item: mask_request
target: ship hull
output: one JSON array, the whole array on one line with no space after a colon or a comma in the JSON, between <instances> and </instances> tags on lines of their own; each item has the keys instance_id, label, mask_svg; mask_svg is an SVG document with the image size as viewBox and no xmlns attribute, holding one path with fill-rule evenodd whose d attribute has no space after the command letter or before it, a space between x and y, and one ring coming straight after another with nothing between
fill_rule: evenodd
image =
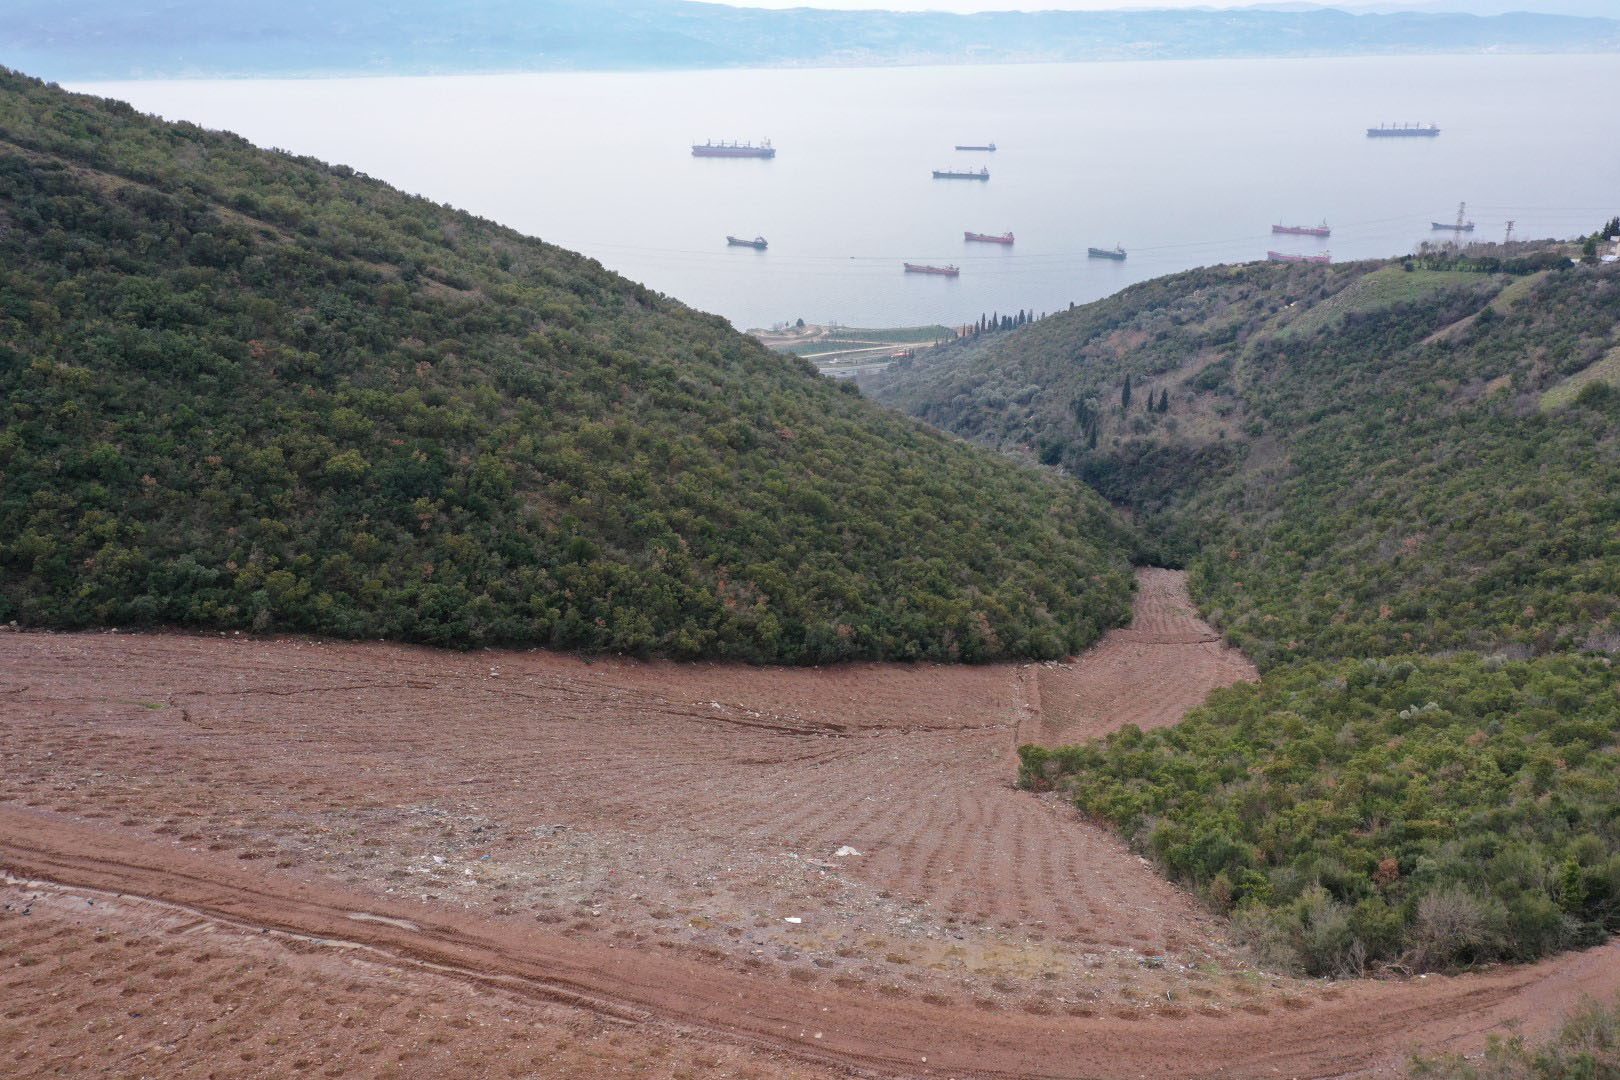
<instances>
[{"instance_id":1,"label":"ship hull","mask_svg":"<svg viewBox=\"0 0 1620 1080\"><path fill-rule=\"evenodd\" d=\"M1432 127L1386 128L1366 128L1366 135L1371 138L1428 138L1437 137L1440 132L1439 127Z\"/></svg>"},{"instance_id":2,"label":"ship hull","mask_svg":"<svg viewBox=\"0 0 1620 1080\"><path fill-rule=\"evenodd\" d=\"M1462 232L1471 232L1475 230L1475 224L1470 222L1461 226L1459 226L1454 223L1431 222L1431 230Z\"/></svg>"},{"instance_id":3,"label":"ship hull","mask_svg":"<svg viewBox=\"0 0 1620 1080\"><path fill-rule=\"evenodd\" d=\"M1331 230L1327 227L1304 227L1273 225L1272 230L1273 234L1306 235L1320 237L1330 237Z\"/></svg>"},{"instance_id":4,"label":"ship hull","mask_svg":"<svg viewBox=\"0 0 1620 1080\"><path fill-rule=\"evenodd\" d=\"M1331 256L1326 254L1318 255L1306 255L1283 253L1269 250L1267 254L1268 261L1276 262L1295 263L1326 264L1331 263Z\"/></svg>"},{"instance_id":5,"label":"ship hull","mask_svg":"<svg viewBox=\"0 0 1620 1080\"><path fill-rule=\"evenodd\" d=\"M973 151L994 152L997 147L993 144L988 144L984 145L957 145L953 148L958 151Z\"/></svg>"},{"instance_id":6,"label":"ship hull","mask_svg":"<svg viewBox=\"0 0 1620 1080\"><path fill-rule=\"evenodd\" d=\"M746 247L762 251L767 249L768 245L766 241L762 238L757 238L753 240L749 240L730 236L727 236L727 240L728 246L735 246Z\"/></svg>"},{"instance_id":7,"label":"ship hull","mask_svg":"<svg viewBox=\"0 0 1620 1080\"><path fill-rule=\"evenodd\" d=\"M903 272L917 274L926 274L951 277L958 277L960 272L956 266L948 266L940 267L936 266L905 263Z\"/></svg>"},{"instance_id":8,"label":"ship hull","mask_svg":"<svg viewBox=\"0 0 1620 1080\"><path fill-rule=\"evenodd\" d=\"M973 232L964 232L964 241L988 243L1010 246L1014 244L1013 234L1009 233L1002 235L981 234Z\"/></svg>"},{"instance_id":9,"label":"ship hull","mask_svg":"<svg viewBox=\"0 0 1620 1080\"><path fill-rule=\"evenodd\" d=\"M711 144L691 145L691 155L696 157L731 158L748 158L767 159L774 158L776 151L774 147L766 146Z\"/></svg>"},{"instance_id":10,"label":"ship hull","mask_svg":"<svg viewBox=\"0 0 1620 1080\"><path fill-rule=\"evenodd\" d=\"M1088 258L1105 259L1116 261L1124 261L1126 258L1126 253L1117 249L1111 250L1106 249L1088 248Z\"/></svg>"},{"instance_id":11,"label":"ship hull","mask_svg":"<svg viewBox=\"0 0 1620 1080\"><path fill-rule=\"evenodd\" d=\"M935 170L931 173L934 179L953 179L987 181L989 177L988 171L970 172L960 172L945 170Z\"/></svg>"}]
</instances>

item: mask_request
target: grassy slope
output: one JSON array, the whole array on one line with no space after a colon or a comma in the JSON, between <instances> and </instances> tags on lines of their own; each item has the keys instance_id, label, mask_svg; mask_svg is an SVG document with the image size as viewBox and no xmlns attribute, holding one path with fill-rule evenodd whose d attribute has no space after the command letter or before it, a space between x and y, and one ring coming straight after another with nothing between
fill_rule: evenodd
<instances>
[{"instance_id":1,"label":"grassy slope","mask_svg":"<svg viewBox=\"0 0 1620 1080\"><path fill-rule=\"evenodd\" d=\"M1239 928L1281 963L1317 973L1361 972L1381 962L1427 968L1540 955L1620 926L1620 716L1609 656L1620 637L1620 392L1599 383L1544 405L1544 392L1609 356L1620 327L1620 272L1572 267L1552 255L1503 266L1224 267L1158 280L1014 334L983 338L875 381L875 393L990 444L1061 461L1137 511L1166 554L1187 561L1199 603L1267 672L1261 685L1220 693L1177 728L1056 753L1025 751L1025 782L1071 789L1086 809L1110 820L1215 905L1239 913ZM1167 388L1170 410L1148 414L1139 403ZM1125 375L1133 379L1132 409L1118 408ZM1097 414L1095 449L1083 418Z\"/></svg>"},{"instance_id":2,"label":"grassy slope","mask_svg":"<svg viewBox=\"0 0 1620 1080\"><path fill-rule=\"evenodd\" d=\"M881 410L704 315L607 272L590 260L396 191L344 168L256 149L235 137L138 116L125 105L70 95L0 69L0 618L52 626L171 623L393 637L461 645L496 642L799 662L865 657L968 659L1066 653L1125 616L1128 587L1113 516L1080 484L1019 467Z\"/></svg>"},{"instance_id":3,"label":"grassy slope","mask_svg":"<svg viewBox=\"0 0 1620 1080\"><path fill-rule=\"evenodd\" d=\"M1521 1034L1504 1039L1495 1034L1489 1036L1486 1050L1480 1058L1471 1059L1457 1053L1437 1058L1416 1057L1409 1065L1408 1076L1414 1080L1611 1080L1620 1075L1620 1000L1601 1001L1588 999L1564 1018L1557 1032L1538 1045L1530 1045Z\"/></svg>"}]
</instances>

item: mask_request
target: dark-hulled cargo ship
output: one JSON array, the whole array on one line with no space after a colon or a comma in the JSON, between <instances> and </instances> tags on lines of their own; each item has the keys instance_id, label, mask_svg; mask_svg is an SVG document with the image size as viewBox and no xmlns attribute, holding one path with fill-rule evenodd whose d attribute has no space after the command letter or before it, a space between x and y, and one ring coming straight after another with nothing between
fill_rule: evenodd
<instances>
[{"instance_id":1,"label":"dark-hulled cargo ship","mask_svg":"<svg viewBox=\"0 0 1620 1080\"><path fill-rule=\"evenodd\" d=\"M1003 234L985 234L969 231L964 231L964 241L990 243L1010 246L1014 244L1014 234L1010 231Z\"/></svg>"},{"instance_id":2,"label":"dark-hulled cargo ship","mask_svg":"<svg viewBox=\"0 0 1620 1080\"><path fill-rule=\"evenodd\" d=\"M1365 130L1368 137L1437 137L1441 130L1433 123L1426 125L1410 123L1399 123L1397 124L1382 124L1375 128L1371 127Z\"/></svg>"},{"instance_id":3,"label":"dark-hulled cargo ship","mask_svg":"<svg viewBox=\"0 0 1620 1080\"><path fill-rule=\"evenodd\" d=\"M1088 247L1088 257L1122 261L1127 258L1127 253L1119 244L1113 249L1104 249L1093 247Z\"/></svg>"},{"instance_id":4,"label":"dark-hulled cargo ship","mask_svg":"<svg viewBox=\"0 0 1620 1080\"><path fill-rule=\"evenodd\" d=\"M980 145L969 145L959 144L955 146L955 150L960 151L977 151L994 152L998 147L992 142Z\"/></svg>"},{"instance_id":5,"label":"dark-hulled cargo ship","mask_svg":"<svg viewBox=\"0 0 1620 1080\"><path fill-rule=\"evenodd\" d=\"M768 138L756 147L752 142L709 142L691 145L691 155L699 157L744 158L774 158L776 151Z\"/></svg>"},{"instance_id":6,"label":"dark-hulled cargo ship","mask_svg":"<svg viewBox=\"0 0 1620 1080\"><path fill-rule=\"evenodd\" d=\"M964 170L938 169L931 171L934 179L956 179L979 180L987 181L990 175L986 167L979 170Z\"/></svg>"},{"instance_id":7,"label":"dark-hulled cargo ship","mask_svg":"<svg viewBox=\"0 0 1620 1080\"><path fill-rule=\"evenodd\" d=\"M952 277L959 277L960 270L954 265L939 266L922 264L913 264L908 262L903 264L905 273L938 275Z\"/></svg>"},{"instance_id":8,"label":"dark-hulled cargo ship","mask_svg":"<svg viewBox=\"0 0 1620 1080\"><path fill-rule=\"evenodd\" d=\"M751 240L729 235L726 237L728 246L739 246L752 248L758 250L766 250L768 246L766 239L761 236L757 236Z\"/></svg>"}]
</instances>

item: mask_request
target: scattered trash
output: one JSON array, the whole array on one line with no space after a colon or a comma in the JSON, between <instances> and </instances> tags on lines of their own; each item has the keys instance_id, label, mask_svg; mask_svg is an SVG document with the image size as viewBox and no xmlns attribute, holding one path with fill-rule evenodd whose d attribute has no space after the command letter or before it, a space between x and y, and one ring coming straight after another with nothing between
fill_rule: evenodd
<instances>
[{"instance_id":1,"label":"scattered trash","mask_svg":"<svg viewBox=\"0 0 1620 1080\"><path fill-rule=\"evenodd\" d=\"M862 852L849 845L843 845L834 852L834 857L848 857L853 856L857 857L862 856Z\"/></svg>"},{"instance_id":2,"label":"scattered trash","mask_svg":"<svg viewBox=\"0 0 1620 1080\"><path fill-rule=\"evenodd\" d=\"M435 863L441 865L445 863L446 859L441 856L435 855L431 857Z\"/></svg>"},{"instance_id":3,"label":"scattered trash","mask_svg":"<svg viewBox=\"0 0 1620 1080\"><path fill-rule=\"evenodd\" d=\"M784 917L784 921L791 924L799 924L803 921L801 917Z\"/></svg>"}]
</instances>

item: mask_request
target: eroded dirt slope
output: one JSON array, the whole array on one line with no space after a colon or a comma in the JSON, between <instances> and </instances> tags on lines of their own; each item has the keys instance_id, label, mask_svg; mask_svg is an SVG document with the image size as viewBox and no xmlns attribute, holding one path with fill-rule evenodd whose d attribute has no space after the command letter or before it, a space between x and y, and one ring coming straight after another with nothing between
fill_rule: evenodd
<instances>
[{"instance_id":1,"label":"eroded dirt slope","mask_svg":"<svg viewBox=\"0 0 1620 1080\"><path fill-rule=\"evenodd\" d=\"M893 1075L1117 1076L1332 1075L1391 1066L1414 1044L1450 1045L1520 1015L1551 1016L1580 992L1620 981L1612 948L1492 976L1385 986L1298 982L1257 974L1220 941L1221 928L1110 836L1059 805L1011 789L1011 749L1019 741L1074 741L1118 726L1171 724L1212 687L1253 675L1194 615L1178 574L1142 574L1135 622L1071 664L974 668L883 666L793 670L584 661L542 653L449 654L396 646L142 635L0 635L0 862L13 877L0 914L0 1063L23 1075L112 1073L165 1061L172 1075L226 1061L222 1075L285 1075L290 1062L319 1075L580 1075L599 1074L789 1076L852 1068ZM360 1034L298 1018L335 1010L366 1019ZM228 1009L228 987L276 1006Z\"/></svg>"}]
</instances>

